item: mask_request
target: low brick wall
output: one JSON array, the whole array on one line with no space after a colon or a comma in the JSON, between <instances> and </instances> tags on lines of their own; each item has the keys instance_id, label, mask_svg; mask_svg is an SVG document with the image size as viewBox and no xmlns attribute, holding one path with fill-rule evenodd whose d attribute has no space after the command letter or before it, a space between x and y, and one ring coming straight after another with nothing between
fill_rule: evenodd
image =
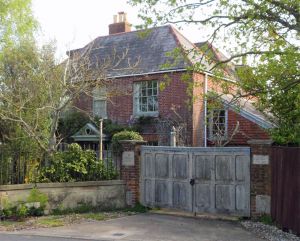
<instances>
[{"instance_id":1,"label":"low brick wall","mask_svg":"<svg viewBox=\"0 0 300 241\"><path fill-rule=\"evenodd\" d=\"M30 193L31 189L35 187L48 196L48 203L47 210L58 209L56 208L64 209L69 208L73 209L83 205L94 207L101 209L110 209L123 208L126 206L125 191L125 183L120 180L113 180L109 181L76 182L72 183L47 183L29 184L7 185L0 185L0 201L3 199L8 199L13 205L21 201L26 201Z\"/></svg>"}]
</instances>

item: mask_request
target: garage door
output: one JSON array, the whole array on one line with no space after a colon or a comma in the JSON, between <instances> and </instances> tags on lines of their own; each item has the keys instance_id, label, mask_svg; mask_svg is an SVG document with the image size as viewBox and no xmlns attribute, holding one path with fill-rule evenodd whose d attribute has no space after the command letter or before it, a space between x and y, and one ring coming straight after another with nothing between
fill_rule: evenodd
<instances>
[{"instance_id":1,"label":"garage door","mask_svg":"<svg viewBox=\"0 0 300 241\"><path fill-rule=\"evenodd\" d=\"M223 148L192 148L170 147L157 147L143 146L141 152L140 200L143 205L154 207L164 207L189 211L193 212L229 214L239 216L250 216L250 148L245 147Z\"/></svg>"}]
</instances>

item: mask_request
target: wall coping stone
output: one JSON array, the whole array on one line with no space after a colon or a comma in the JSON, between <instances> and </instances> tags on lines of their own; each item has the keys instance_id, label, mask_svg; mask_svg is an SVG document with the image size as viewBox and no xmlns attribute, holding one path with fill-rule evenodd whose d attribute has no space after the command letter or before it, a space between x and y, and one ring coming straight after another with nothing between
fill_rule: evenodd
<instances>
[{"instance_id":1,"label":"wall coping stone","mask_svg":"<svg viewBox=\"0 0 300 241\"><path fill-rule=\"evenodd\" d=\"M195 152L218 152L216 153L232 151L235 152L239 152L249 154L250 152L250 147L183 147L159 146L142 146L142 150L145 151L153 151L180 152L192 151Z\"/></svg>"},{"instance_id":2,"label":"wall coping stone","mask_svg":"<svg viewBox=\"0 0 300 241\"><path fill-rule=\"evenodd\" d=\"M96 181L76 182L72 182L52 183L39 183L33 184L35 183L29 184L18 184L4 185L0 185L0 192L2 191L19 190L23 190L35 188L52 188L71 187L81 187L100 186L108 186L121 185L125 185L125 182L122 180L111 180L107 181Z\"/></svg>"},{"instance_id":3,"label":"wall coping stone","mask_svg":"<svg viewBox=\"0 0 300 241\"><path fill-rule=\"evenodd\" d=\"M134 144L146 144L147 142L148 141L134 140L120 140L119 143L123 144L127 143Z\"/></svg>"},{"instance_id":4,"label":"wall coping stone","mask_svg":"<svg viewBox=\"0 0 300 241\"><path fill-rule=\"evenodd\" d=\"M273 144L273 140L267 139L269 140L255 139L250 139L252 140L248 140L247 143L250 145L271 145Z\"/></svg>"}]
</instances>

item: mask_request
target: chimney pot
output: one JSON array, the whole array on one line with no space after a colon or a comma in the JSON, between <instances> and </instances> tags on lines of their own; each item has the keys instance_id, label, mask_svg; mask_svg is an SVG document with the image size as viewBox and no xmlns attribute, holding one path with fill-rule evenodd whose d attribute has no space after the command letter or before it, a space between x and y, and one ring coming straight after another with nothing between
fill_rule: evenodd
<instances>
[{"instance_id":1,"label":"chimney pot","mask_svg":"<svg viewBox=\"0 0 300 241\"><path fill-rule=\"evenodd\" d=\"M131 26L127 21L127 14L124 12L118 12L118 15L114 15L113 18L113 23L109 25L109 33L110 35L113 34L125 32L130 32L131 30Z\"/></svg>"},{"instance_id":2,"label":"chimney pot","mask_svg":"<svg viewBox=\"0 0 300 241\"><path fill-rule=\"evenodd\" d=\"M113 23L117 23L118 19L118 16L117 15L113 15Z\"/></svg>"}]
</instances>

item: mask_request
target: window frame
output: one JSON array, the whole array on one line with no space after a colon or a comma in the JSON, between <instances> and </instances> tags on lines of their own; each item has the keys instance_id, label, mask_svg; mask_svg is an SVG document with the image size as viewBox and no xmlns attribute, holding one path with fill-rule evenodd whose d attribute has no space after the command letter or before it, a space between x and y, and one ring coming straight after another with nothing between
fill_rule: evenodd
<instances>
[{"instance_id":1,"label":"window frame","mask_svg":"<svg viewBox=\"0 0 300 241\"><path fill-rule=\"evenodd\" d=\"M227 108L223 107L225 108L212 109L208 111L208 125L207 123L208 140L214 141L218 140L222 140L223 141L227 140L228 136L228 108ZM216 111L224 111L225 116L225 122L224 124L225 128L224 135L219 137L217 135L213 135L214 131L214 124L213 120L214 112Z\"/></svg>"},{"instance_id":2,"label":"window frame","mask_svg":"<svg viewBox=\"0 0 300 241\"><path fill-rule=\"evenodd\" d=\"M133 112L134 116L150 116L157 117L159 112L159 102L158 98L159 94L159 81L157 80L145 80L143 81L134 82L133 85ZM156 98L156 103L153 104L156 105L156 110L152 111L148 111L149 107L149 98ZM145 98L147 101L147 111L142 111L140 108L141 104L140 103L141 98ZM146 90L145 88L146 95L141 95L141 94L143 90L141 90L143 84L146 84ZM156 91L154 91L155 89L153 86L154 81L155 83L156 81ZM151 90L152 91L152 95L149 95L149 90ZM149 83L153 83L152 84L151 88L149 87ZM156 95L154 95L153 96L153 92L156 92Z\"/></svg>"}]
</instances>

